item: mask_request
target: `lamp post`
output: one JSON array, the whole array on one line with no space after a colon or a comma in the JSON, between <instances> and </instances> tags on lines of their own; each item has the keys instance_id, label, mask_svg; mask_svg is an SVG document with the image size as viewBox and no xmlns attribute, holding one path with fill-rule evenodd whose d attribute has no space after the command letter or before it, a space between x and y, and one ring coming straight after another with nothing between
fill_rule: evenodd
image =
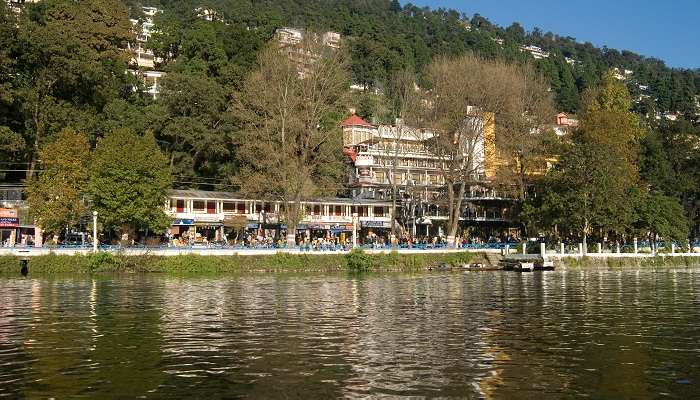
<instances>
[{"instance_id":1,"label":"lamp post","mask_svg":"<svg viewBox=\"0 0 700 400\"><path fill-rule=\"evenodd\" d=\"M97 220L98 212L93 210L93 251L96 252L98 251L98 246L97 227Z\"/></svg>"},{"instance_id":2,"label":"lamp post","mask_svg":"<svg viewBox=\"0 0 700 400\"><path fill-rule=\"evenodd\" d=\"M358 213L354 213L352 214L353 228L353 239L352 237L353 244L353 248L357 247L357 231L358 217Z\"/></svg>"}]
</instances>

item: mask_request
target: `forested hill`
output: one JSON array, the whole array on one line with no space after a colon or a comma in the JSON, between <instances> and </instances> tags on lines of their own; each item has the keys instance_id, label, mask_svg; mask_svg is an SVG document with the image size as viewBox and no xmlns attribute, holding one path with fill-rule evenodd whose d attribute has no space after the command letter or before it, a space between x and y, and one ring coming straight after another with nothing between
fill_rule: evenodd
<instances>
[{"instance_id":1,"label":"forested hill","mask_svg":"<svg viewBox=\"0 0 700 400\"><path fill-rule=\"evenodd\" d=\"M561 110L576 113L580 103L580 95L584 89L596 84L603 71L613 68L628 70L626 81L633 96L638 99L637 109L641 114L678 113L694 118L696 113L696 97L700 92L700 70L670 69L660 60L641 56L632 52L596 47L589 43L581 43L570 37L562 37L550 32L544 33L537 29L527 33L517 22L506 28L495 25L486 18L477 14L470 18L454 10L421 8L411 4L402 5L395 0L146 0L141 3L127 0L134 13L138 13L138 4L160 7L184 20L196 18L193 9L203 6L214 9L230 24L256 28L258 32L270 35L276 27L288 26L320 31L337 31L346 38L352 54L352 72L355 83L368 86L381 86L393 72L409 67L420 73L434 56L442 54L459 54L470 50L486 56L535 62L538 68L549 78ZM549 57L536 60L530 53L522 50L521 46L539 46Z\"/></svg>"}]
</instances>

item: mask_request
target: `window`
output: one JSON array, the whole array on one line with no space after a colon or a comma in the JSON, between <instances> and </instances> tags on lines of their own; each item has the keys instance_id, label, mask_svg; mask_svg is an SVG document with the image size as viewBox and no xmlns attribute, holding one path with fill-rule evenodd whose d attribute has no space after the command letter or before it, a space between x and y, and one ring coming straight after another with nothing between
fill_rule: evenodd
<instances>
[{"instance_id":1,"label":"window","mask_svg":"<svg viewBox=\"0 0 700 400\"><path fill-rule=\"evenodd\" d=\"M264 210L266 213L270 213L271 211L272 204L270 203L265 203L264 206Z\"/></svg>"},{"instance_id":2,"label":"window","mask_svg":"<svg viewBox=\"0 0 700 400\"><path fill-rule=\"evenodd\" d=\"M319 205L314 205L312 215L321 215L321 206Z\"/></svg>"},{"instance_id":3,"label":"window","mask_svg":"<svg viewBox=\"0 0 700 400\"><path fill-rule=\"evenodd\" d=\"M241 202L239 203L237 203L237 213L240 214L245 214L246 212L245 207L245 203Z\"/></svg>"},{"instance_id":4,"label":"window","mask_svg":"<svg viewBox=\"0 0 700 400\"><path fill-rule=\"evenodd\" d=\"M375 174L375 178L376 182L381 183L385 182L385 173L382 171L377 171Z\"/></svg>"},{"instance_id":5,"label":"window","mask_svg":"<svg viewBox=\"0 0 700 400\"><path fill-rule=\"evenodd\" d=\"M196 212L204 212L205 210L205 201L200 200L197 200L193 201L193 211Z\"/></svg>"},{"instance_id":6,"label":"window","mask_svg":"<svg viewBox=\"0 0 700 400\"><path fill-rule=\"evenodd\" d=\"M236 208L236 203L230 202L223 202L222 208L224 213L234 213Z\"/></svg>"},{"instance_id":7,"label":"window","mask_svg":"<svg viewBox=\"0 0 700 400\"><path fill-rule=\"evenodd\" d=\"M177 213L181 213L185 212L185 201L182 199L174 199L172 200L171 201L171 207L175 208Z\"/></svg>"},{"instance_id":8,"label":"window","mask_svg":"<svg viewBox=\"0 0 700 400\"><path fill-rule=\"evenodd\" d=\"M384 207L374 207L374 216L377 217L384 217Z\"/></svg>"},{"instance_id":9,"label":"window","mask_svg":"<svg viewBox=\"0 0 700 400\"><path fill-rule=\"evenodd\" d=\"M359 206L357 212L359 217L364 217L368 216L368 207L366 206Z\"/></svg>"},{"instance_id":10,"label":"window","mask_svg":"<svg viewBox=\"0 0 700 400\"><path fill-rule=\"evenodd\" d=\"M343 206L337 205L332 208L334 209L333 214L335 216L342 216L343 214Z\"/></svg>"},{"instance_id":11,"label":"window","mask_svg":"<svg viewBox=\"0 0 700 400\"><path fill-rule=\"evenodd\" d=\"M260 213L262 210L262 204L258 202L256 202L255 207L255 213Z\"/></svg>"},{"instance_id":12,"label":"window","mask_svg":"<svg viewBox=\"0 0 700 400\"><path fill-rule=\"evenodd\" d=\"M208 214L212 214L216 213L216 202L214 201L207 201L207 212Z\"/></svg>"}]
</instances>

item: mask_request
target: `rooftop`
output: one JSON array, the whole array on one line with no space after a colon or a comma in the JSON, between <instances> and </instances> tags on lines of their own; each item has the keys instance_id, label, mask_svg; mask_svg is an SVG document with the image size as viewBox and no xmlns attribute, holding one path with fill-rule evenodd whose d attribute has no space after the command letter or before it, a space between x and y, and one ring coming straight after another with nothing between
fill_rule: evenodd
<instances>
[{"instance_id":1,"label":"rooftop","mask_svg":"<svg viewBox=\"0 0 700 400\"><path fill-rule=\"evenodd\" d=\"M349 117L340 123L342 127L358 126L370 128L374 128L374 126L370 124L363 119L354 113Z\"/></svg>"}]
</instances>

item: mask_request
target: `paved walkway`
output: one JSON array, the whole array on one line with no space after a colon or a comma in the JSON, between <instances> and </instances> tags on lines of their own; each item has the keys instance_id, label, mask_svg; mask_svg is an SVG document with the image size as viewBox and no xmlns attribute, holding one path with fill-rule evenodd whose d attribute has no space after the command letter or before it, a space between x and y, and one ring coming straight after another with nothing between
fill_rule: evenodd
<instances>
[{"instance_id":1,"label":"paved walkway","mask_svg":"<svg viewBox=\"0 0 700 400\"><path fill-rule=\"evenodd\" d=\"M144 255L163 256L173 256L194 254L208 256L232 256L236 255L247 256L274 255L278 253L302 255L322 255L345 254L349 251L339 250L311 251L302 251L298 249L239 249L193 248L124 248L118 249L99 250L105 252L134 256ZM53 254L64 255L90 254L93 250L89 248L57 248L53 249L47 248L0 248L0 256L7 255L27 257ZM368 254L387 254L395 251L401 254L437 254L467 252L478 253L491 253L500 254L500 250L495 249L397 249L385 248L387 249L363 249Z\"/></svg>"}]
</instances>

